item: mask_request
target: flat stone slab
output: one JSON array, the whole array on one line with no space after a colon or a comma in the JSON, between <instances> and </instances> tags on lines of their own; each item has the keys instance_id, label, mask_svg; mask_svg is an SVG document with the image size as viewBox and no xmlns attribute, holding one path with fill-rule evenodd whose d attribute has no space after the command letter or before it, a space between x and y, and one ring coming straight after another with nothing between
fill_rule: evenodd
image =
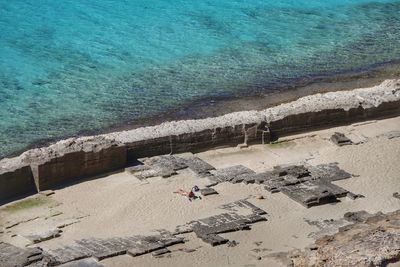
<instances>
[{"instance_id":1,"label":"flat stone slab","mask_svg":"<svg viewBox=\"0 0 400 267\"><path fill-rule=\"evenodd\" d=\"M38 243L52 239L60 236L62 232L60 229L56 228L57 229L53 229L43 232L25 236L24 237L33 243Z\"/></svg>"},{"instance_id":2,"label":"flat stone slab","mask_svg":"<svg viewBox=\"0 0 400 267\"><path fill-rule=\"evenodd\" d=\"M347 195L348 191L338 186L332 184L328 182L318 181L306 181L298 184L287 186L281 188L281 192L285 194L297 202L308 208L313 206L325 204L330 203L338 202L338 197L343 197Z\"/></svg>"},{"instance_id":3,"label":"flat stone slab","mask_svg":"<svg viewBox=\"0 0 400 267\"><path fill-rule=\"evenodd\" d=\"M214 189L212 188L203 188L205 189L200 189L200 193L204 196L212 195L217 194L219 193Z\"/></svg>"},{"instance_id":4,"label":"flat stone slab","mask_svg":"<svg viewBox=\"0 0 400 267\"><path fill-rule=\"evenodd\" d=\"M266 212L246 200L240 200L220 206L220 208L230 212L225 212L217 215L190 222L184 225L177 226L174 234L179 234L193 232L205 242L213 246L224 244L230 240L221 237L218 234L250 229L250 225L261 221L265 221L268 219L260 215L268 214ZM248 215L240 215L240 214L246 213L247 211Z\"/></svg>"},{"instance_id":5,"label":"flat stone slab","mask_svg":"<svg viewBox=\"0 0 400 267\"><path fill-rule=\"evenodd\" d=\"M126 168L125 171L129 172L134 175L141 180L153 177L158 177L158 176L166 178L177 174L176 170L180 170L188 167L185 162L185 159L176 156L170 155L164 155L162 156L158 156L149 158L144 160L144 164L130 167Z\"/></svg>"},{"instance_id":6,"label":"flat stone slab","mask_svg":"<svg viewBox=\"0 0 400 267\"><path fill-rule=\"evenodd\" d=\"M247 181L251 180L256 173L252 170L244 166L240 165L236 165L234 166L216 170L212 172L213 175L211 179L212 180L219 183L220 182L227 182L238 183L247 180Z\"/></svg>"},{"instance_id":7,"label":"flat stone slab","mask_svg":"<svg viewBox=\"0 0 400 267\"><path fill-rule=\"evenodd\" d=\"M174 171L184 169L188 167L188 166L185 159L177 156L171 155L164 155L162 156L158 156L150 158L145 161L145 164L151 166L158 166L164 168L168 168L174 170Z\"/></svg>"},{"instance_id":8,"label":"flat stone slab","mask_svg":"<svg viewBox=\"0 0 400 267\"><path fill-rule=\"evenodd\" d=\"M348 145L352 145L353 143L350 139L343 134L343 133L336 132L331 136L330 140L337 145L340 146Z\"/></svg>"},{"instance_id":9,"label":"flat stone slab","mask_svg":"<svg viewBox=\"0 0 400 267\"><path fill-rule=\"evenodd\" d=\"M197 157L188 157L190 158L185 158L185 161L190 170L191 170L197 175L201 177L205 176L209 176L211 170L215 170L215 168L211 165L201 159Z\"/></svg>"},{"instance_id":10,"label":"flat stone slab","mask_svg":"<svg viewBox=\"0 0 400 267\"><path fill-rule=\"evenodd\" d=\"M345 197L348 193L350 197L354 195L354 199L361 195L353 194L330 182L334 181L352 178L351 174L339 168L337 163L330 163L328 164L322 164L315 166L295 165L275 166L273 170L260 173L256 173L250 169L241 165L215 170L209 178L213 182L209 187L221 182L228 182L235 183L242 182L246 184L254 183L259 184L263 184L265 189L272 193L282 192L294 200L307 207L329 203L337 202L339 197Z\"/></svg>"},{"instance_id":11,"label":"flat stone slab","mask_svg":"<svg viewBox=\"0 0 400 267\"><path fill-rule=\"evenodd\" d=\"M152 256L157 257L171 252L170 250L166 248L162 248L162 249L157 250L152 253Z\"/></svg>"},{"instance_id":12,"label":"flat stone slab","mask_svg":"<svg viewBox=\"0 0 400 267\"><path fill-rule=\"evenodd\" d=\"M36 248L29 248L25 249L19 248L7 243L0 242L0 266L5 267L27 266L28 265L39 261L43 259L42 249Z\"/></svg>"},{"instance_id":13,"label":"flat stone slab","mask_svg":"<svg viewBox=\"0 0 400 267\"><path fill-rule=\"evenodd\" d=\"M192 170L195 174L201 177L210 175L209 171L216 169L206 162L197 157L182 157L171 155L163 155L149 158L144 160L144 165L139 165L131 167L124 169L134 175L141 180L153 177L157 177L159 176L165 178L176 175L178 170L188 168Z\"/></svg>"},{"instance_id":14,"label":"flat stone slab","mask_svg":"<svg viewBox=\"0 0 400 267\"><path fill-rule=\"evenodd\" d=\"M315 166L309 166L308 168L312 177L315 178L323 179L329 181L334 181L348 179L352 177L352 174L351 174L347 172L342 169L340 169L337 163L330 163L328 164L321 164L314 167Z\"/></svg>"},{"instance_id":15,"label":"flat stone slab","mask_svg":"<svg viewBox=\"0 0 400 267\"><path fill-rule=\"evenodd\" d=\"M75 242L90 252L89 254L93 257L100 261L100 260L111 257L121 255L126 253L127 249L127 247L116 240L114 239L83 239Z\"/></svg>"},{"instance_id":16,"label":"flat stone slab","mask_svg":"<svg viewBox=\"0 0 400 267\"><path fill-rule=\"evenodd\" d=\"M311 176L309 169L306 166L302 165L292 165L284 166L280 165L282 166L275 166L273 172L279 176L279 177L286 176L292 176L299 179L300 178L307 177Z\"/></svg>"},{"instance_id":17,"label":"flat stone slab","mask_svg":"<svg viewBox=\"0 0 400 267\"><path fill-rule=\"evenodd\" d=\"M100 264L100 263L93 259L89 258L90 259L84 259L71 262L64 264L58 266L60 267L104 267L104 265Z\"/></svg>"},{"instance_id":18,"label":"flat stone slab","mask_svg":"<svg viewBox=\"0 0 400 267\"><path fill-rule=\"evenodd\" d=\"M94 238L75 241L74 245L58 248L47 252L49 262L54 266L62 264L77 262L83 259L94 258L99 261L111 257L124 254L134 257L153 252L153 255L157 256L169 252L168 247L180 243L184 243L184 239L175 235L184 233L195 232L197 236L205 242L214 246L226 243L229 240L218 235L218 234L250 229L250 225L254 223L268 220L263 216L266 212L246 200L240 200L232 203L226 204L223 208L232 211L190 222L184 225L178 226L173 234L165 230L157 230L160 234L149 236L134 236L130 237L101 239ZM235 210L243 210L247 210L248 215L239 215Z\"/></svg>"},{"instance_id":19,"label":"flat stone slab","mask_svg":"<svg viewBox=\"0 0 400 267\"><path fill-rule=\"evenodd\" d=\"M219 206L219 208L232 212L237 212L244 208L245 209L250 209L253 214L261 215L265 215L268 213L267 212L258 207L251 203L247 200L246 199L242 199L237 201Z\"/></svg>"},{"instance_id":20,"label":"flat stone slab","mask_svg":"<svg viewBox=\"0 0 400 267\"><path fill-rule=\"evenodd\" d=\"M176 244L184 242L183 238L177 237L166 231L164 234L149 236L136 236L120 238L96 239L98 238L84 239L75 241L76 244L48 251L52 264L57 265L92 257L99 261L107 258L125 254L127 253L131 256L137 256L141 255Z\"/></svg>"},{"instance_id":21,"label":"flat stone slab","mask_svg":"<svg viewBox=\"0 0 400 267\"><path fill-rule=\"evenodd\" d=\"M337 163L330 163L313 166L306 166L300 165L281 167L282 166L275 167L273 171L257 174L256 183L260 183L264 184L264 188L271 193L281 192L287 195L294 200L306 207L310 207L339 201L337 198L345 197L349 194L355 195L354 200L359 195L353 194L342 188L331 183L333 181L341 180L350 178L353 176L338 167Z\"/></svg>"},{"instance_id":22,"label":"flat stone slab","mask_svg":"<svg viewBox=\"0 0 400 267\"><path fill-rule=\"evenodd\" d=\"M222 237L218 235L214 234L209 234L201 236L202 241L211 245L212 246L216 246L224 244L228 242L229 240Z\"/></svg>"},{"instance_id":23,"label":"flat stone slab","mask_svg":"<svg viewBox=\"0 0 400 267\"><path fill-rule=\"evenodd\" d=\"M140 239L140 242L136 242L134 246L126 252L130 255L134 257L149 253L157 250L165 248L169 246L184 242L182 238L175 237L171 235L172 236L153 236L145 237L144 239Z\"/></svg>"},{"instance_id":24,"label":"flat stone slab","mask_svg":"<svg viewBox=\"0 0 400 267\"><path fill-rule=\"evenodd\" d=\"M234 212L224 213L217 215L205 218L191 223L193 230L197 236L207 243L213 246L224 244L230 240L220 237L218 234L231 232L245 230L250 230L250 225L254 223L268 220L262 216L255 213L251 213L250 215L240 215Z\"/></svg>"},{"instance_id":25,"label":"flat stone slab","mask_svg":"<svg viewBox=\"0 0 400 267\"><path fill-rule=\"evenodd\" d=\"M78 245L75 245L71 246L66 246L61 248L55 249L48 251L48 255L49 254L51 258L51 262L53 262L55 266L56 265L70 262L82 259L91 257L91 251L90 251L84 247Z\"/></svg>"}]
</instances>

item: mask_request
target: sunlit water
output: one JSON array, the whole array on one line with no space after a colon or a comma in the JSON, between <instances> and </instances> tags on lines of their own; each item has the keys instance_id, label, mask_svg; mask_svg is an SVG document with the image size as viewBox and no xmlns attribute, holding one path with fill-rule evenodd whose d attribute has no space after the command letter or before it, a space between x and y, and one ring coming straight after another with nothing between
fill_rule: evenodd
<instances>
[{"instance_id":1,"label":"sunlit water","mask_svg":"<svg viewBox=\"0 0 400 267\"><path fill-rule=\"evenodd\" d=\"M331 74L358 69L400 58L400 1L337 0L333 1L291 0L220 0L216 1L186 0L0 0L0 157L13 153L38 140L70 136L86 130L98 130L127 121L132 121L154 115L188 102L206 97L233 96L263 93L299 77Z\"/></svg>"}]
</instances>

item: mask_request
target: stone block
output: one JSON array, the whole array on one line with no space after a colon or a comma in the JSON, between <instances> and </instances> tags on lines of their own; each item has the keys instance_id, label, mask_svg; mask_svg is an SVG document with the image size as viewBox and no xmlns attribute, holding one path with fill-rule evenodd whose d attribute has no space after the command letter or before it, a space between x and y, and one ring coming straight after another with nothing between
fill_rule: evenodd
<instances>
[{"instance_id":1,"label":"stone block","mask_svg":"<svg viewBox=\"0 0 400 267\"><path fill-rule=\"evenodd\" d=\"M149 158L144 161L145 165L141 165L128 168L130 172L140 179L145 179L159 176L165 178L172 176L177 174L176 170L180 170L188 167L185 159L177 156L169 155L165 155L159 156Z\"/></svg>"},{"instance_id":2,"label":"stone block","mask_svg":"<svg viewBox=\"0 0 400 267\"><path fill-rule=\"evenodd\" d=\"M153 258L154 257L157 257L171 252L170 250L166 248L162 248L162 249L157 250L152 253Z\"/></svg>"},{"instance_id":3,"label":"stone block","mask_svg":"<svg viewBox=\"0 0 400 267\"><path fill-rule=\"evenodd\" d=\"M190 170L191 170L196 174L200 176L209 176L211 170L215 170L215 168L206 162L201 159L197 157L188 157L190 158L185 158L185 161Z\"/></svg>"},{"instance_id":4,"label":"stone block","mask_svg":"<svg viewBox=\"0 0 400 267\"><path fill-rule=\"evenodd\" d=\"M53 262L54 262L54 265L63 264L69 262L91 257L91 251L90 251L84 247L77 245L73 246L67 246L60 248L48 251L48 253L51 257Z\"/></svg>"},{"instance_id":5,"label":"stone block","mask_svg":"<svg viewBox=\"0 0 400 267\"><path fill-rule=\"evenodd\" d=\"M171 155L161 155L163 156L158 156L150 158L146 160L145 159L145 164L151 166L151 167L155 166L159 166L159 167L171 169L175 171L187 168L188 166L185 159L177 156Z\"/></svg>"},{"instance_id":6,"label":"stone block","mask_svg":"<svg viewBox=\"0 0 400 267\"><path fill-rule=\"evenodd\" d=\"M224 244L228 242L229 240L222 237L218 235L214 234L209 234L207 235L203 235L201 239L206 243L210 244L211 246L215 246Z\"/></svg>"},{"instance_id":7,"label":"stone block","mask_svg":"<svg viewBox=\"0 0 400 267\"><path fill-rule=\"evenodd\" d=\"M127 252L127 254L133 257L139 256L145 254L161 249L165 247L163 244L159 243L148 243L145 245L137 245L133 248L129 249Z\"/></svg>"},{"instance_id":8,"label":"stone block","mask_svg":"<svg viewBox=\"0 0 400 267\"><path fill-rule=\"evenodd\" d=\"M38 243L52 239L60 236L62 231L60 229L56 228L57 229L53 229L46 231L25 236L24 237L30 241L35 244Z\"/></svg>"},{"instance_id":9,"label":"stone block","mask_svg":"<svg viewBox=\"0 0 400 267\"><path fill-rule=\"evenodd\" d=\"M107 258L124 254L127 252L127 247L122 245L118 242L116 242L111 239L84 239L82 240L76 241L76 243L90 251L91 256L92 256L98 260L102 260L106 258Z\"/></svg>"},{"instance_id":10,"label":"stone block","mask_svg":"<svg viewBox=\"0 0 400 267\"><path fill-rule=\"evenodd\" d=\"M204 196L212 195L214 194L218 194L218 192L212 188L203 188L205 189L200 189L201 194Z\"/></svg>"},{"instance_id":11,"label":"stone block","mask_svg":"<svg viewBox=\"0 0 400 267\"><path fill-rule=\"evenodd\" d=\"M32 263L39 261L43 258L42 250L38 248L31 248L23 249L4 242L0 242L0 266L5 267L27 266Z\"/></svg>"},{"instance_id":12,"label":"stone block","mask_svg":"<svg viewBox=\"0 0 400 267\"><path fill-rule=\"evenodd\" d=\"M286 186L280 188L281 192L285 194L297 202L308 208L313 206L336 202L338 197L344 197L349 192L344 189L330 183L325 182L321 181L308 181L294 185Z\"/></svg>"},{"instance_id":13,"label":"stone block","mask_svg":"<svg viewBox=\"0 0 400 267\"><path fill-rule=\"evenodd\" d=\"M257 207L250 203L245 203L248 201L244 200L224 205L221 207L225 209L246 208L250 208L253 212L249 215L240 215L235 212L228 213L224 213L217 215L209 217L190 223L192 227L194 233L205 242L210 244L214 246L226 243L228 240L219 236L218 234L244 230L250 230L250 224L261 221L265 221L267 219L259 214L265 214L267 214Z\"/></svg>"},{"instance_id":14,"label":"stone block","mask_svg":"<svg viewBox=\"0 0 400 267\"><path fill-rule=\"evenodd\" d=\"M336 132L331 136L330 140L337 145L340 146L348 145L352 145L353 143L350 139L343 134L343 133Z\"/></svg>"},{"instance_id":15,"label":"stone block","mask_svg":"<svg viewBox=\"0 0 400 267\"><path fill-rule=\"evenodd\" d=\"M352 177L352 174L351 174L347 172L342 169L340 169L337 163L330 163L328 164L321 164L314 167L315 166L308 166L308 170L309 169L311 174L314 179L322 179L328 181L335 181L339 180L348 179Z\"/></svg>"},{"instance_id":16,"label":"stone block","mask_svg":"<svg viewBox=\"0 0 400 267\"><path fill-rule=\"evenodd\" d=\"M0 203L18 197L28 194L32 194L37 192L32 173L30 166L18 163L14 164L9 164L12 165L2 168L0 165ZM6 159L0 162L5 165L7 161L11 160Z\"/></svg>"},{"instance_id":17,"label":"stone block","mask_svg":"<svg viewBox=\"0 0 400 267\"><path fill-rule=\"evenodd\" d=\"M245 179L249 180L253 179L253 177L256 173L252 170L244 166L240 165L236 165L234 166L216 170L213 173L214 179L215 179L220 182L225 182L223 181L231 182L235 183L244 181Z\"/></svg>"}]
</instances>

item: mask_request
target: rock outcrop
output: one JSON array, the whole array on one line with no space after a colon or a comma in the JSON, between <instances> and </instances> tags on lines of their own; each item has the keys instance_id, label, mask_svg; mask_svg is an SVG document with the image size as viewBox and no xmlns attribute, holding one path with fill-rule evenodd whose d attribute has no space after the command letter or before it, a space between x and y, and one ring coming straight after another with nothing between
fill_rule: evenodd
<instances>
[{"instance_id":1,"label":"rock outcrop","mask_svg":"<svg viewBox=\"0 0 400 267\"><path fill-rule=\"evenodd\" d=\"M101 136L92 137L72 138L58 142L48 147L33 149L26 152L15 158L0 160L0 201L28 193L50 189L66 182L70 182L82 178L102 174L125 167L127 162L126 157L126 147L122 144L114 140Z\"/></svg>"},{"instance_id":2,"label":"rock outcrop","mask_svg":"<svg viewBox=\"0 0 400 267\"><path fill-rule=\"evenodd\" d=\"M15 158L0 160L0 202L18 196L22 196L31 193L36 192L36 189L34 181L32 172L29 164L22 162L20 157Z\"/></svg>"},{"instance_id":3,"label":"rock outcrop","mask_svg":"<svg viewBox=\"0 0 400 267\"><path fill-rule=\"evenodd\" d=\"M293 267L342 266L387 266L387 264L400 261L400 210L387 214L380 214L365 216L365 212L361 213L362 216L357 219L357 223L339 228L339 232L331 236L326 236L319 239L307 250L300 252L294 252L291 256Z\"/></svg>"}]
</instances>

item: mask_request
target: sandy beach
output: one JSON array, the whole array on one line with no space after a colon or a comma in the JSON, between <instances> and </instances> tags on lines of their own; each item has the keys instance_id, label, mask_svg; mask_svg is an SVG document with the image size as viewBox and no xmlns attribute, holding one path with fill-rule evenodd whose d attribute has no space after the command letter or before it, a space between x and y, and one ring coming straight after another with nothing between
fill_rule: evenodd
<instances>
[{"instance_id":1,"label":"sandy beach","mask_svg":"<svg viewBox=\"0 0 400 267\"><path fill-rule=\"evenodd\" d=\"M50 196L35 195L21 201L38 200L31 205L17 205L22 201L6 204L0 210L0 240L22 248L38 246L48 251L74 244L76 240L91 238L108 238L157 234L161 229L173 232L177 226L208 217L224 213L224 205L244 199L266 212L267 221L257 222L251 225L251 230L219 234L229 240L229 243L213 247L199 239L194 233L177 235L184 238L185 243L169 247L170 253L160 256L145 255L134 257L127 254L103 259L100 264L107 266L286 266L287 260L283 253L309 246L318 238L326 234L334 234L339 227L351 223L343 221L343 215L347 212L364 210L370 213L394 211L400 209L400 199L393 197L393 193L400 191L400 139L394 133L400 132L400 116L389 119L370 121L280 138L276 143L243 147L213 149L194 155L217 169L242 165L258 173L271 170L278 165L316 165L337 162L339 167L353 176L348 179L331 182L349 191L366 197L353 200L348 197L340 198L340 202L307 208L282 193L270 193L260 184L229 183L225 181L212 187L219 193L190 201L186 197L172 193L179 189L189 190L196 185L202 189L211 182L209 178L200 178L190 169L179 170L177 174L167 178L157 177L141 179L127 170L65 186L55 189ZM62 229L60 236L34 245L27 237L50 229ZM338 146L329 139L336 132L344 133L354 144L345 146ZM190 153L176 155L184 158L194 156ZM250 212L245 209L238 213L246 215ZM336 223L321 223L325 220L331 220Z\"/></svg>"}]
</instances>

